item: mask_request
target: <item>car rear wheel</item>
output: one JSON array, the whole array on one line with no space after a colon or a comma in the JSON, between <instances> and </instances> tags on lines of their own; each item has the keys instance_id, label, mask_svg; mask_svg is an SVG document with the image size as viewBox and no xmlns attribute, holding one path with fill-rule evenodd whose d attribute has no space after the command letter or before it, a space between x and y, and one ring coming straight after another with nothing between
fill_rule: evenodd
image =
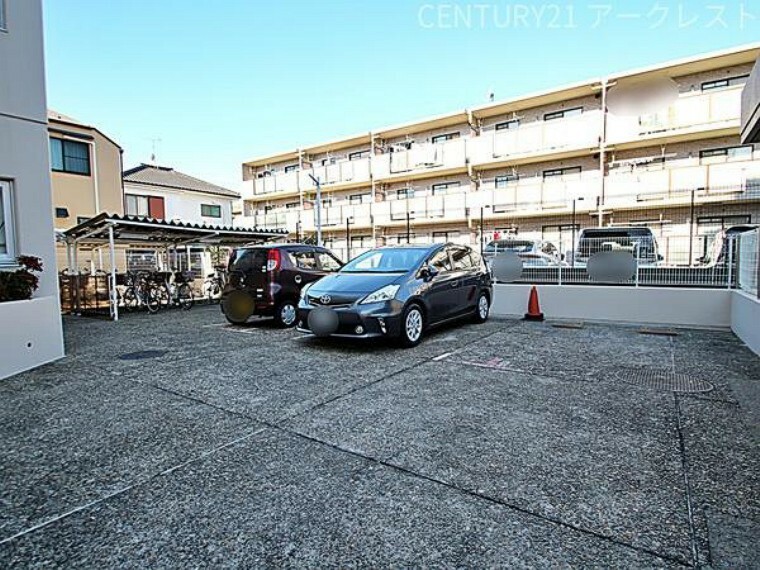
<instances>
[{"instance_id":1,"label":"car rear wheel","mask_svg":"<svg viewBox=\"0 0 760 570\"><path fill-rule=\"evenodd\" d=\"M278 326L285 328L293 327L296 323L296 319L297 313L295 303L291 301L287 300L280 303L276 308L274 317Z\"/></svg>"},{"instance_id":2,"label":"car rear wheel","mask_svg":"<svg viewBox=\"0 0 760 570\"><path fill-rule=\"evenodd\" d=\"M403 316L401 331L399 339L401 346L409 348L418 345L422 338L424 327L424 315L419 305L413 304L406 309Z\"/></svg>"},{"instance_id":3,"label":"car rear wheel","mask_svg":"<svg viewBox=\"0 0 760 570\"><path fill-rule=\"evenodd\" d=\"M490 309L490 302L487 294L482 292L478 298L474 318L475 323L485 323L489 317Z\"/></svg>"}]
</instances>

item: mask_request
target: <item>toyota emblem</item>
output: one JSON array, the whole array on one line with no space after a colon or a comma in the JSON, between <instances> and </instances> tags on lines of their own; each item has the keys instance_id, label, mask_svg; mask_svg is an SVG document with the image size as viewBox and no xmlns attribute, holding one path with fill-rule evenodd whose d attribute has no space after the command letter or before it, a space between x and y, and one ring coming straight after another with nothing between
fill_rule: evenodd
<instances>
[{"instance_id":1,"label":"toyota emblem","mask_svg":"<svg viewBox=\"0 0 760 570\"><path fill-rule=\"evenodd\" d=\"M328 295L323 295L320 297L320 301L323 305L327 305L330 303L331 299L332 298Z\"/></svg>"}]
</instances>

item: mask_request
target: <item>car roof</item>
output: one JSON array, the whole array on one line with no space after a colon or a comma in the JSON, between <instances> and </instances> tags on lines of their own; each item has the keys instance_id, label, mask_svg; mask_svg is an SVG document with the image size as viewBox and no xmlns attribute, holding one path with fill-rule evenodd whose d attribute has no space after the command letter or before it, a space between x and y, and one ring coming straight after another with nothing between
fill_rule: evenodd
<instances>
[{"instance_id":1,"label":"car roof","mask_svg":"<svg viewBox=\"0 0 760 570\"><path fill-rule=\"evenodd\" d=\"M323 246L318 246L310 244L296 243L270 243L268 244L251 244L242 246L238 249L286 249L284 248L293 249L302 249L306 248L311 249L315 248L324 249L328 249Z\"/></svg>"}]
</instances>

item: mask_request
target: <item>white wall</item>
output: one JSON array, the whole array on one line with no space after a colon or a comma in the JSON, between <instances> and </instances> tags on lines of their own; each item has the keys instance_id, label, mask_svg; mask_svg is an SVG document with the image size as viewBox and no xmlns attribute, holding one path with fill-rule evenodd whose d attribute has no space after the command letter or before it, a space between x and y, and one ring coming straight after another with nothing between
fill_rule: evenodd
<instances>
[{"instance_id":1,"label":"white wall","mask_svg":"<svg viewBox=\"0 0 760 570\"><path fill-rule=\"evenodd\" d=\"M537 285L541 310L547 319L611 322L692 327L727 328L731 327L731 299L732 291L719 289L633 287L621 286L573 286ZM515 284L499 284L494 286L494 300L492 314L497 315L522 317L527 310L531 285Z\"/></svg>"},{"instance_id":2,"label":"white wall","mask_svg":"<svg viewBox=\"0 0 760 570\"><path fill-rule=\"evenodd\" d=\"M44 268L35 300L0 304L0 330L5 329L0 341L0 378L28 368L63 356L63 339L60 315L52 214L42 39L41 0L6 0L8 32L0 32L0 143L0 178L11 181L16 250L20 254L42 257Z\"/></svg>"},{"instance_id":3,"label":"white wall","mask_svg":"<svg viewBox=\"0 0 760 570\"><path fill-rule=\"evenodd\" d=\"M735 334L752 350L760 356L760 299L742 291L734 291L731 303L731 327Z\"/></svg>"},{"instance_id":4,"label":"white wall","mask_svg":"<svg viewBox=\"0 0 760 570\"><path fill-rule=\"evenodd\" d=\"M172 190L156 186L138 185L125 182L124 193L129 194L149 196L159 196L164 197L166 219L193 223L197 223L218 226L232 226L232 206L234 199L208 194L197 193L188 191ZM201 204L216 205L221 206L222 218L201 217Z\"/></svg>"}]
</instances>

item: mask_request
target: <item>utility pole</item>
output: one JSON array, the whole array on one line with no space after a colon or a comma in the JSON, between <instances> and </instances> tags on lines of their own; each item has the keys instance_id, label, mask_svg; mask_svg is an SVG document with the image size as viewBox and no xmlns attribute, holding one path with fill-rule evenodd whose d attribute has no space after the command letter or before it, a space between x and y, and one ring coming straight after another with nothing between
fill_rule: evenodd
<instances>
[{"instance_id":1,"label":"utility pole","mask_svg":"<svg viewBox=\"0 0 760 570\"><path fill-rule=\"evenodd\" d=\"M484 208L485 207L481 206L480 211L480 224L479 228L480 238L480 255L482 259L484 249Z\"/></svg>"},{"instance_id":2,"label":"utility pole","mask_svg":"<svg viewBox=\"0 0 760 570\"><path fill-rule=\"evenodd\" d=\"M317 241L317 246L322 248L322 238L321 215L322 200L321 199L321 186L319 178L316 178L311 174L308 175L316 186L316 219Z\"/></svg>"}]
</instances>

